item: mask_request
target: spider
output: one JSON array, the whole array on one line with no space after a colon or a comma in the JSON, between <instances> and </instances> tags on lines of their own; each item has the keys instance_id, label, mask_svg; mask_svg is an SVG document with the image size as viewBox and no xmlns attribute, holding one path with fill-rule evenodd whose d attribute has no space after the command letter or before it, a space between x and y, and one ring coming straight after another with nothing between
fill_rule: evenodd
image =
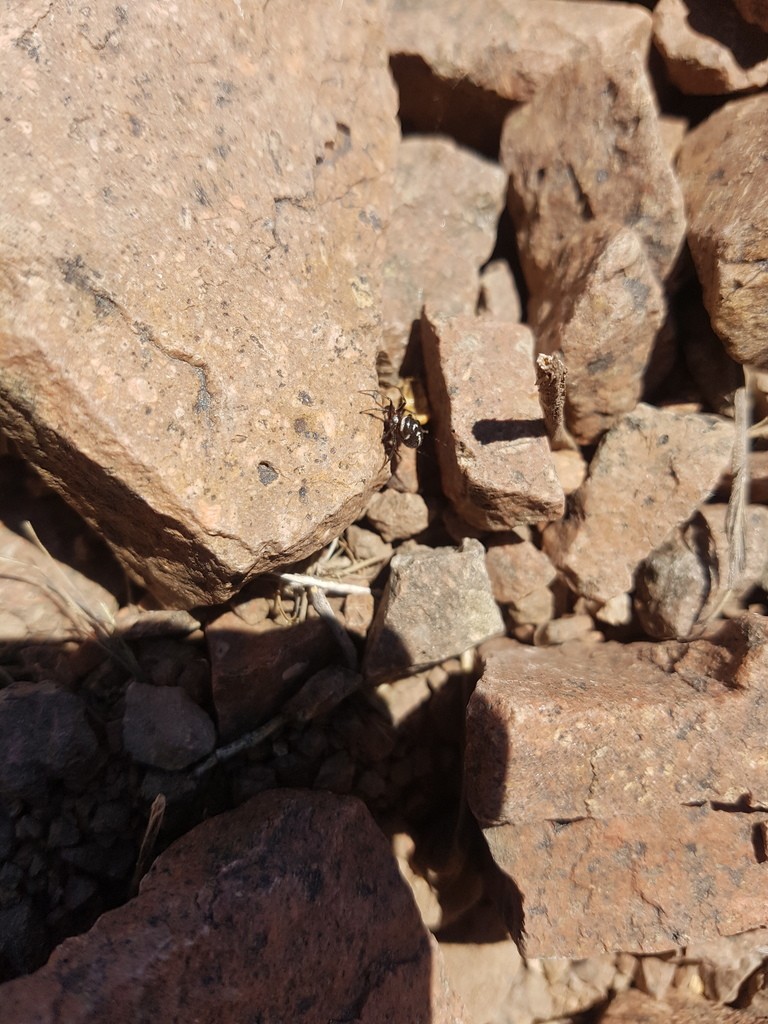
<instances>
[{"instance_id":1,"label":"spider","mask_svg":"<svg viewBox=\"0 0 768 1024\"><path fill-rule=\"evenodd\" d=\"M392 462L397 456L401 445L417 450L421 445L425 436L425 430L414 416L406 410L406 403L405 398L401 396L397 407L390 398L384 400L378 391L362 391L359 393L369 395L376 400L378 409L383 415L384 430L382 440L385 453L385 462Z\"/></svg>"}]
</instances>

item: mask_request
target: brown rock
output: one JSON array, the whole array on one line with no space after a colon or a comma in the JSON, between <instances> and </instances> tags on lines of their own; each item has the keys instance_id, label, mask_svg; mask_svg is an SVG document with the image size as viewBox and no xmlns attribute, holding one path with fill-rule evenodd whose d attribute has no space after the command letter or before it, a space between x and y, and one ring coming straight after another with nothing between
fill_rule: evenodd
<instances>
[{"instance_id":1,"label":"brown rock","mask_svg":"<svg viewBox=\"0 0 768 1024\"><path fill-rule=\"evenodd\" d=\"M573 496L573 511L565 521L548 526L544 534L544 549L576 592L604 603L617 594L633 590L633 576L638 564L679 524L685 522L713 490L729 462L733 436L733 424L715 417L693 413L673 413L641 404L606 434L591 463L588 478Z\"/></svg>"},{"instance_id":2,"label":"brown rock","mask_svg":"<svg viewBox=\"0 0 768 1024\"><path fill-rule=\"evenodd\" d=\"M501 321L510 323L519 322L522 318L521 302L514 276L506 260L496 259L487 264L482 270L480 278L480 292L477 313L494 321Z\"/></svg>"},{"instance_id":3,"label":"brown rock","mask_svg":"<svg viewBox=\"0 0 768 1024\"><path fill-rule=\"evenodd\" d=\"M760 27L764 32L768 32L768 9L766 9L765 0L733 0L734 4L741 15L745 20Z\"/></svg>"},{"instance_id":4,"label":"brown rock","mask_svg":"<svg viewBox=\"0 0 768 1024\"><path fill-rule=\"evenodd\" d=\"M735 1002L739 997L743 985L765 960L768 943L768 928L762 927L742 934L701 942L690 943L686 948L686 958L700 963L699 971L704 985L704 992L707 998L722 1004Z\"/></svg>"},{"instance_id":5,"label":"brown rock","mask_svg":"<svg viewBox=\"0 0 768 1024\"><path fill-rule=\"evenodd\" d=\"M730 934L762 924L768 911L768 868L756 857L753 835L766 816L718 812L708 807L658 806L646 813L619 815L608 820L544 821L486 829L485 835L495 862L508 874L521 894L523 907L523 955L584 957L599 951L630 949L640 952L662 951L686 944L692 938Z\"/></svg>"},{"instance_id":6,"label":"brown rock","mask_svg":"<svg viewBox=\"0 0 768 1024\"><path fill-rule=\"evenodd\" d=\"M671 997L664 1001L658 1001L636 990L631 989L618 995L608 1007L600 1018L600 1024L749 1024L750 1020L756 1024L758 1019L753 1019L740 1011L714 1006L702 1000L689 1000Z\"/></svg>"},{"instance_id":7,"label":"brown rock","mask_svg":"<svg viewBox=\"0 0 768 1024\"><path fill-rule=\"evenodd\" d=\"M122 726L124 746L127 754L139 763L169 771L184 769L211 753L216 743L216 732L210 717L190 699L182 688L173 686L158 687L133 681L126 690L125 709Z\"/></svg>"},{"instance_id":8,"label":"brown rock","mask_svg":"<svg viewBox=\"0 0 768 1024\"><path fill-rule=\"evenodd\" d=\"M495 158L502 119L515 103L528 100L589 45L607 54L646 53L651 31L651 21L647 12L628 4L581 3L576 7L558 0L487 0L481 7L457 0L393 3L388 23L388 42L401 101L400 114L403 124L421 131L445 133Z\"/></svg>"},{"instance_id":9,"label":"brown rock","mask_svg":"<svg viewBox=\"0 0 768 1024\"><path fill-rule=\"evenodd\" d=\"M510 174L510 208L517 230L521 259L535 306L548 291L563 251L590 223L593 230L609 230L620 224L635 231L641 239L652 271L661 281L669 272L677 255L684 233L683 201L661 141L653 95L639 54L622 52L622 62L590 52L549 81L528 104L508 115L501 140L501 163Z\"/></svg>"},{"instance_id":10,"label":"brown rock","mask_svg":"<svg viewBox=\"0 0 768 1024\"><path fill-rule=\"evenodd\" d=\"M518 604L527 596L539 588L548 586L555 579L556 571L547 556L531 542L513 534L495 537L486 550L486 565L493 589L494 598L501 604Z\"/></svg>"},{"instance_id":11,"label":"brown rock","mask_svg":"<svg viewBox=\"0 0 768 1024\"><path fill-rule=\"evenodd\" d=\"M695 95L715 95L759 88L768 83L768 37L742 18L731 0L659 0L653 11L654 42L663 57L670 80L683 93Z\"/></svg>"},{"instance_id":12,"label":"brown rock","mask_svg":"<svg viewBox=\"0 0 768 1024\"><path fill-rule=\"evenodd\" d=\"M387 234L387 255L384 271L384 294L385 348L396 367L400 366L414 321L418 321L425 302L434 311L444 316L475 313L480 289L479 269L492 254L496 238L498 220L505 204L507 177L498 165L462 149L448 139L411 137L401 141L396 172L394 208Z\"/></svg>"},{"instance_id":13,"label":"brown rock","mask_svg":"<svg viewBox=\"0 0 768 1024\"><path fill-rule=\"evenodd\" d=\"M531 330L519 324L502 324L466 317L442 320L425 313L422 318L422 339L443 487L460 516L481 529L508 530L520 523L560 517L564 508L564 497L554 471L535 386Z\"/></svg>"},{"instance_id":14,"label":"brown rock","mask_svg":"<svg viewBox=\"0 0 768 1024\"><path fill-rule=\"evenodd\" d=\"M768 95L762 94L726 104L687 136L679 154L678 169L689 218L689 245L704 292L704 301L713 326L729 353L736 361L768 369L768 346L765 329L768 318L768 301L762 269L768 256L768 207L765 202L768 185L768 166L763 158L768 124Z\"/></svg>"},{"instance_id":15,"label":"brown rock","mask_svg":"<svg viewBox=\"0 0 768 1024\"><path fill-rule=\"evenodd\" d=\"M478 540L466 539L458 550L447 548L425 549L394 556L390 566L390 577L368 637L364 663L364 673L368 682L379 683L405 676L416 670L457 655L489 638L504 632L501 614L493 598L484 560L484 549Z\"/></svg>"},{"instance_id":16,"label":"brown rock","mask_svg":"<svg viewBox=\"0 0 768 1024\"><path fill-rule=\"evenodd\" d=\"M308 676L329 661L335 649L328 629L321 619L309 618L303 622L288 626L269 620L253 628L247 626L237 612L227 612L208 625L206 633L211 664L213 697L221 739L226 742L257 726L277 712L284 701L293 695Z\"/></svg>"},{"instance_id":17,"label":"brown rock","mask_svg":"<svg viewBox=\"0 0 768 1024\"><path fill-rule=\"evenodd\" d=\"M49 782L68 783L74 786L81 785L90 778L102 761L96 736L88 721L85 704L79 697L52 682L36 683L17 682L7 685L0 692L0 796L9 800L19 799L41 801Z\"/></svg>"},{"instance_id":18,"label":"brown rock","mask_svg":"<svg viewBox=\"0 0 768 1024\"><path fill-rule=\"evenodd\" d=\"M78 18L32 19L24 8L7 9L4 22L7 135L0 166L6 187L0 306L0 423L42 474L104 535L129 569L157 593L182 605L223 601L252 576L315 551L362 512L381 456L375 421L361 414L365 400L356 390L371 386L380 325L378 292L396 140L395 99L387 65L379 7L342 6L327 0L310 13L286 2L244 15L235 7L178 9L173 16L147 1L131 8L130 16L90 7Z\"/></svg>"},{"instance_id":19,"label":"brown rock","mask_svg":"<svg viewBox=\"0 0 768 1024\"><path fill-rule=\"evenodd\" d=\"M125 1022L178 1020L189 1017L191 1006L198 1024L229 1024L247 1019L313 1021L355 1017L365 1021L418 1020L457 1024L467 1018L447 984L437 944L429 939L384 839L360 801L327 795L283 791L264 793L232 813L209 820L178 841L157 860L135 900L101 917L89 933L65 941L37 974L5 984L2 990L4 1024Z\"/></svg>"},{"instance_id":20,"label":"brown rock","mask_svg":"<svg viewBox=\"0 0 768 1024\"><path fill-rule=\"evenodd\" d=\"M419 494L399 491L389 488L373 495L368 504L365 515L385 542L413 537L426 529L429 524L429 510L423 497Z\"/></svg>"},{"instance_id":21,"label":"brown rock","mask_svg":"<svg viewBox=\"0 0 768 1024\"><path fill-rule=\"evenodd\" d=\"M514 644L486 655L485 671L468 707L466 770L468 800L475 817L484 825L545 819L561 821L649 813L660 806L712 801L735 804L746 793L751 793L756 807L768 801L768 769L761 754L763 680L768 658L764 620L749 616L739 622L747 633L728 635L727 646L697 641L687 646L613 643L537 648Z\"/></svg>"},{"instance_id":22,"label":"brown rock","mask_svg":"<svg viewBox=\"0 0 768 1024\"><path fill-rule=\"evenodd\" d=\"M537 1021L560 1020L592 1010L629 984L636 960L625 954L617 956L603 954L572 961L565 958L529 958L524 961L524 969L516 973L505 1004L507 1018L532 1024Z\"/></svg>"},{"instance_id":23,"label":"brown rock","mask_svg":"<svg viewBox=\"0 0 768 1024\"><path fill-rule=\"evenodd\" d=\"M666 310L663 295L639 235L627 228L598 226L585 228L562 249L546 295L540 298L532 317L539 353L561 353L567 369L566 422L570 431L582 444L594 441L624 413L633 410L642 393L644 372Z\"/></svg>"}]
</instances>

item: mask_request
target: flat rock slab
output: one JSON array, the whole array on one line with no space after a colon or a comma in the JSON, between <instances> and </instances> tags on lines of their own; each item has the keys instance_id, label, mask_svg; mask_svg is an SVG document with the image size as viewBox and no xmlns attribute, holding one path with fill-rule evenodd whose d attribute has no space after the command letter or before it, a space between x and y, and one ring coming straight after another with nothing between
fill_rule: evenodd
<instances>
[{"instance_id":1,"label":"flat rock slab","mask_svg":"<svg viewBox=\"0 0 768 1024\"><path fill-rule=\"evenodd\" d=\"M496 240L498 221L505 204L507 177L498 165L462 148L446 138L405 137L399 148L392 216L387 233L387 256L384 268L384 337L386 349L398 367L405 351L414 321L418 321L424 304L444 316L475 312L481 285L479 271L492 254Z\"/></svg>"},{"instance_id":2,"label":"flat rock slab","mask_svg":"<svg viewBox=\"0 0 768 1024\"><path fill-rule=\"evenodd\" d=\"M765 160L765 141L768 130L768 95L763 94L728 103L687 135L679 153L678 170L689 218L688 241L704 294L704 301L713 326L733 360L768 370L768 340L765 333L768 320L768 206L764 200L768 190L768 164Z\"/></svg>"},{"instance_id":3,"label":"flat rock slab","mask_svg":"<svg viewBox=\"0 0 768 1024\"><path fill-rule=\"evenodd\" d=\"M424 549L395 555L390 564L390 576L368 636L364 664L364 673L368 682L377 683L403 677L419 669L443 661L504 632L504 626L500 611L494 599L485 563L483 546L475 539L465 539L459 549L444 548Z\"/></svg>"},{"instance_id":4,"label":"flat rock slab","mask_svg":"<svg viewBox=\"0 0 768 1024\"><path fill-rule=\"evenodd\" d=\"M589 476L573 496L568 519L549 525L544 534L544 549L577 593L603 603L621 593L631 593L637 565L679 525L686 522L713 490L729 465L734 434L732 422L710 415L671 412L640 404L607 432L590 464Z\"/></svg>"},{"instance_id":5,"label":"flat rock slab","mask_svg":"<svg viewBox=\"0 0 768 1024\"><path fill-rule=\"evenodd\" d=\"M765 829L768 815L715 811L708 807L659 807L649 813L615 817L608 820L585 819L566 823L547 821L487 829L484 833L494 860L510 877L522 896L522 947L525 957L585 957L609 951L660 952L687 945L689 940L735 934L763 925L768 913L768 866L755 850L755 830Z\"/></svg>"},{"instance_id":6,"label":"flat rock slab","mask_svg":"<svg viewBox=\"0 0 768 1024\"><path fill-rule=\"evenodd\" d=\"M459 514L469 523L484 530L508 530L518 524L558 518L564 511L564 495L553 464L535 383L531 329L519 324L501 323L465 316L442 319L427 311L422 316L422 342L443 488Z\"/></svg>"},{"instance_id":7,"label":"flat rock slab","mask_svg":"<svg viewBox=\"0 0 768 1024\"><path fill-rule=\"evenodd\" d=\"M244 12L236 5L165 9L146 1L129 9L42 10L28 4L6 9L2 26L6 136L1 161L5 218L0 253L0 423L43 475L106 537L124 564L157 594L180 605L223 601L250 576L305 555L339 532L363 510L381 457L380 430L357 390L374 385L374 358L381 327L378 285L396 148L395 97L387 66L380 8L321 2L308 11L285 0Z\"/></svg>"},{"instance_id":8,"label":"flat rock slab","mask_svg":"<svg viewBox=\"0 0 768 1024\"><path fill-rule=\"evenodd\" d=\"M36 974L10 982L0 989L4 1024L96 1024L108 1020L143 1023L194 1018L198 1024L233 1024L238 1021L410 1020L458 1024L465 1019L461 1006L444 981L439 951L428 935L387 844L362 803L353 799L283 790L262 794L236 811L205 822L170 847L155 863L135 900L102 916L88 934L66 940Z\"/></svg>"},{"instance_id":9,"label":"flat rock slab","mask_svg":"<svg viewBox=\"0 0 768 1024\"><path fill-rule=\"evenodd\" d=\"M757 806L768 803L768 766L763 755L765 723L761 709L766 697L765 669L768 665L768 648L760 619L745 619L745 634L736 633L727 640L730 663L723 669L716 660L719 648L700 640L691 644L609 643L588 647L579 643L555 648L536 648L510 643L488 655L485 671L468 705L466 766L468 801L481 825L620 816L652 812L656 807L711 801L735 804L748 792ZM735 649L751 645L751 654Z\"/></svg>"}]
</instances>

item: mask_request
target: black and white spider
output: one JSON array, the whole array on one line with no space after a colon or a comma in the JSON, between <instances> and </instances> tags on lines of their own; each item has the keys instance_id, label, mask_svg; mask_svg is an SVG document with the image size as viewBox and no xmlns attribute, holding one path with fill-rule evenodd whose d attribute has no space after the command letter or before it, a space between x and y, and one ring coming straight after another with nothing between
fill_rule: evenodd
<instances>
[{"instance_id":1,"label":"black and white spider","mask_svg":"<svg viewBox=\"0 0 768 1024\"><path fill-rule=\"evenodd\" d=\"M385 453L385 461L392 462L397 456L401 445L413 449L418 449L423 442L425 435L425 430L414 416L407 411L405 398L401 396L397 407L390 398L384 400L378 391L361 391L360 393L369 395L376 400L378 409L383 415L384 430L382 440Z\"/></svg>"}]
</instances>

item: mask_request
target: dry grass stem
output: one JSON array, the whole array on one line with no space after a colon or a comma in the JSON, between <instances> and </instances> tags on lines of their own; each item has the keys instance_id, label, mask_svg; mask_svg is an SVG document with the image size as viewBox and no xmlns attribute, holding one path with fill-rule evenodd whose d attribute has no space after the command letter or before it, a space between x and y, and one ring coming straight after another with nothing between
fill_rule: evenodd
<instances>
[{"instance_id":1,"label":"dry grass stem","mask_svg":"<svg viewBox=\"0 0 768 1024\"><path fill-rule=\"evenodd\" d=\"M564 448L575 449L576 445L566 427L564 415L566 391L567 368L559 355L539 354L536 360L536 384L544 421L553 449L560 449Z\"/></svg>"}]
</instances>

